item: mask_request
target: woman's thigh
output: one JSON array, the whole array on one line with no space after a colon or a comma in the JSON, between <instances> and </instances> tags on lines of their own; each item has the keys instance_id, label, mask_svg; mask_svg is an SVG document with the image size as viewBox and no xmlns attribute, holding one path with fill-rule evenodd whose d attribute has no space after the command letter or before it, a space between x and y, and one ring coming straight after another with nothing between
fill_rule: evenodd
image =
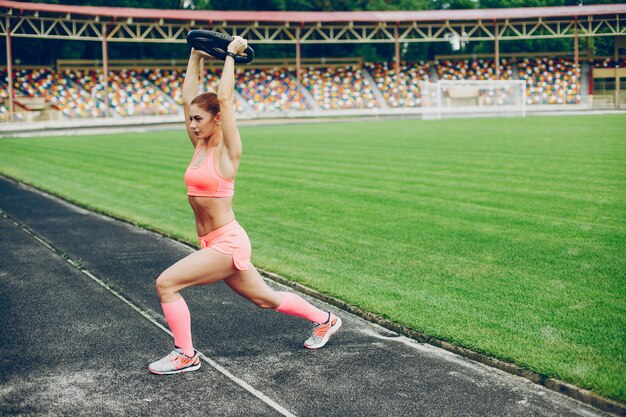
<instances>
[{"instance_id":1,"label":"woman's thigh","mask_svg":"<svg viewBox=\"0 0 626 417\"><path fill-rule=\"evenodd\" d=\"M223 281L234 291L252 302L262 308L274 309L280 305L281 297L279 293L270 288L260 275L254 266L250 263L249 269L245 271L238 271Z\"/></svg>"},{"instance_id":2,"label":"woman's thigh","mask_svg":"<svg viewBox=\"0 0 626 417\"><path fill-rule=\"evenodd\" d=\"M162 273L157 280L157 288L168 293L175 293L186 287L210 284L221 280L239 271L234 267L232 255L225 255L210 248L206 248L195 252L180 260L171 266Z\"/></svg>"}]
</instances>

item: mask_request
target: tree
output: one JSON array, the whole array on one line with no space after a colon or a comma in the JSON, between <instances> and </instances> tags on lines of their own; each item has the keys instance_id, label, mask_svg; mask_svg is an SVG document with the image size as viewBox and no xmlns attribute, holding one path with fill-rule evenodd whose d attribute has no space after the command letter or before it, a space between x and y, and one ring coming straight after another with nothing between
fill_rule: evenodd
<instances>
[{"instance_id":1,"label":"tree","mask_svg":"<svg viewBox=\"0 0 626 417\"><path fill-rule=\"evenodd\" d=\"M478 4L478 0L431 0L431 4L433 5L435 9L472 9L477 8Z\"/></svg>"},{"instance_id":2,"label":"tree","mask_svg":"<svg viewBox=\"0 0 626 417\"><path fill-rule=\"evenodd\" d=\"M500 8L523 7L543 7L566 6L592 5L599 4L609 4L618 2L613 0L477 0L480 8Z\"/></svg>"},{"instance_id":3,"label":"tree","mask_svg":"<svg viewBox=\"0 0 626 417\"><path fill-rule=\"evenodd\" d=\"M480 8L502 8L525 7L542 7L563 6L565 1L566 0L479 0Z\"/></svg>"},{"instance_id":4,"label":"tree","mask_svg":"<svg viewBox=\"0 0 626 417\"><path fill-rule=\"evenodd\" d=\"M180 0L90 0L86 1L76 0L28 0L28 2L35 3L62 4L60 5L92 6L124 7L142 8L173 9L177 9L181 7Z\"/></svg>"},{"instance_id":5,"label":"tree","mask_svg":"<svg viewBox=\"0 0 626 417\"><path fill-rule=\"evenodd\" d=\"M388 0L370 0L366 2L364 10L376 11L377 10L424 10L430 8L430 0L400 0L396 1Z\"/></svg>"}]
</instances>

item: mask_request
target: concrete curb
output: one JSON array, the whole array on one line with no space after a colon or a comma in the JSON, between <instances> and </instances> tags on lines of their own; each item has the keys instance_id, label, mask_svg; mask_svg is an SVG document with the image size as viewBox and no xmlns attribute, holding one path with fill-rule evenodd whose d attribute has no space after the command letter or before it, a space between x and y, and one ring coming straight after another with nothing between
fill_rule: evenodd
<instances>
[{"instance_id":1,"label":"concrete curb","mask_svg":"<svg viewBox=\"0 0 626 417\"><path fill-rule=\"evenodd\" d=\"M355 315L363 319L379 325L389 330L420 342L429 344L516 376L521 377L550 390L560 393L605 412L620 416L626 416L626 404L615 401L561 380L549 377L496 358L458 346L444 340L433 337L382 317L298 283L287 279L277 274L257 268L259 272L263 277L296 290L307 295ZM168 235L160 231L151 229L105 212L83 207L76 203L56 194L39 188L6 175L0 176L44 194L109 218L144 229L177 242L192 249L197 248L188 242Z\"/></svg>"}]
</instances>

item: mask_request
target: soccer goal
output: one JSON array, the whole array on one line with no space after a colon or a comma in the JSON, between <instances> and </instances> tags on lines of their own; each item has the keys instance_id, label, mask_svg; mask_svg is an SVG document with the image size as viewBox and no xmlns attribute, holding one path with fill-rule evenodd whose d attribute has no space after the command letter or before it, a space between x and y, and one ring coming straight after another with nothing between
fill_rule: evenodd
<instances>
[{"instance_id":1,"label":"soccer goal","mask_svg":"<svg viewBox=\"0 0 626 417\"><path fill-rule=\"evenodd\" d=\"M422 101L425 112L437 118L468 116L509 116L526 117L526 84L524 80L483 80L479 81L469 80L441 80L435 83L422 83L421 87Z\"/></svg>"}]
</instances>

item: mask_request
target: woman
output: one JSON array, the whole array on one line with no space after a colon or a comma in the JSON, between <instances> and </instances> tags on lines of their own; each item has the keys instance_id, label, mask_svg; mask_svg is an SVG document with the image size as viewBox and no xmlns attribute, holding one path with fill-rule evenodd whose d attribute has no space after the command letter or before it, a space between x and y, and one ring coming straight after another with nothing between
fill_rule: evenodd
<instances>
[{"instance_id":1,"label":"woman","mask_svg":"<svg viewBox=\"0 0 626 417\"><path fill-rule=\"evenodd\" d=\"M149 365L149 370L156 374L172 374L196 370L201 364L198 352L194 350L192 342L189 310L179 291L190 286L210 284L222 280L232 289L261 308L272 309L291 315L305 318L315 324L312 336L304 342L304 347L311 349L321 348L341 326L341 321L335 314L318 309L297 295L291 293L274 291L266 284L250 261L251 251L250 241L243 228L237 223L232 207L234 184L242 153L242 145L234 113L234 57L247 47L247 40L236 36L229 46L217 94L205 93L196 97L198 90L198 66L201 59L211 57L203 52L192 50L183 86L183 104L186 121L187 132L195 150L192 160L185 174L185 179L188 189L188 200L195 215L197 231L201 249L180 260L162 273L156 281L156 287L166 320L174 336L175 348L169 355Z\"/></svg>"}]
</instances>

